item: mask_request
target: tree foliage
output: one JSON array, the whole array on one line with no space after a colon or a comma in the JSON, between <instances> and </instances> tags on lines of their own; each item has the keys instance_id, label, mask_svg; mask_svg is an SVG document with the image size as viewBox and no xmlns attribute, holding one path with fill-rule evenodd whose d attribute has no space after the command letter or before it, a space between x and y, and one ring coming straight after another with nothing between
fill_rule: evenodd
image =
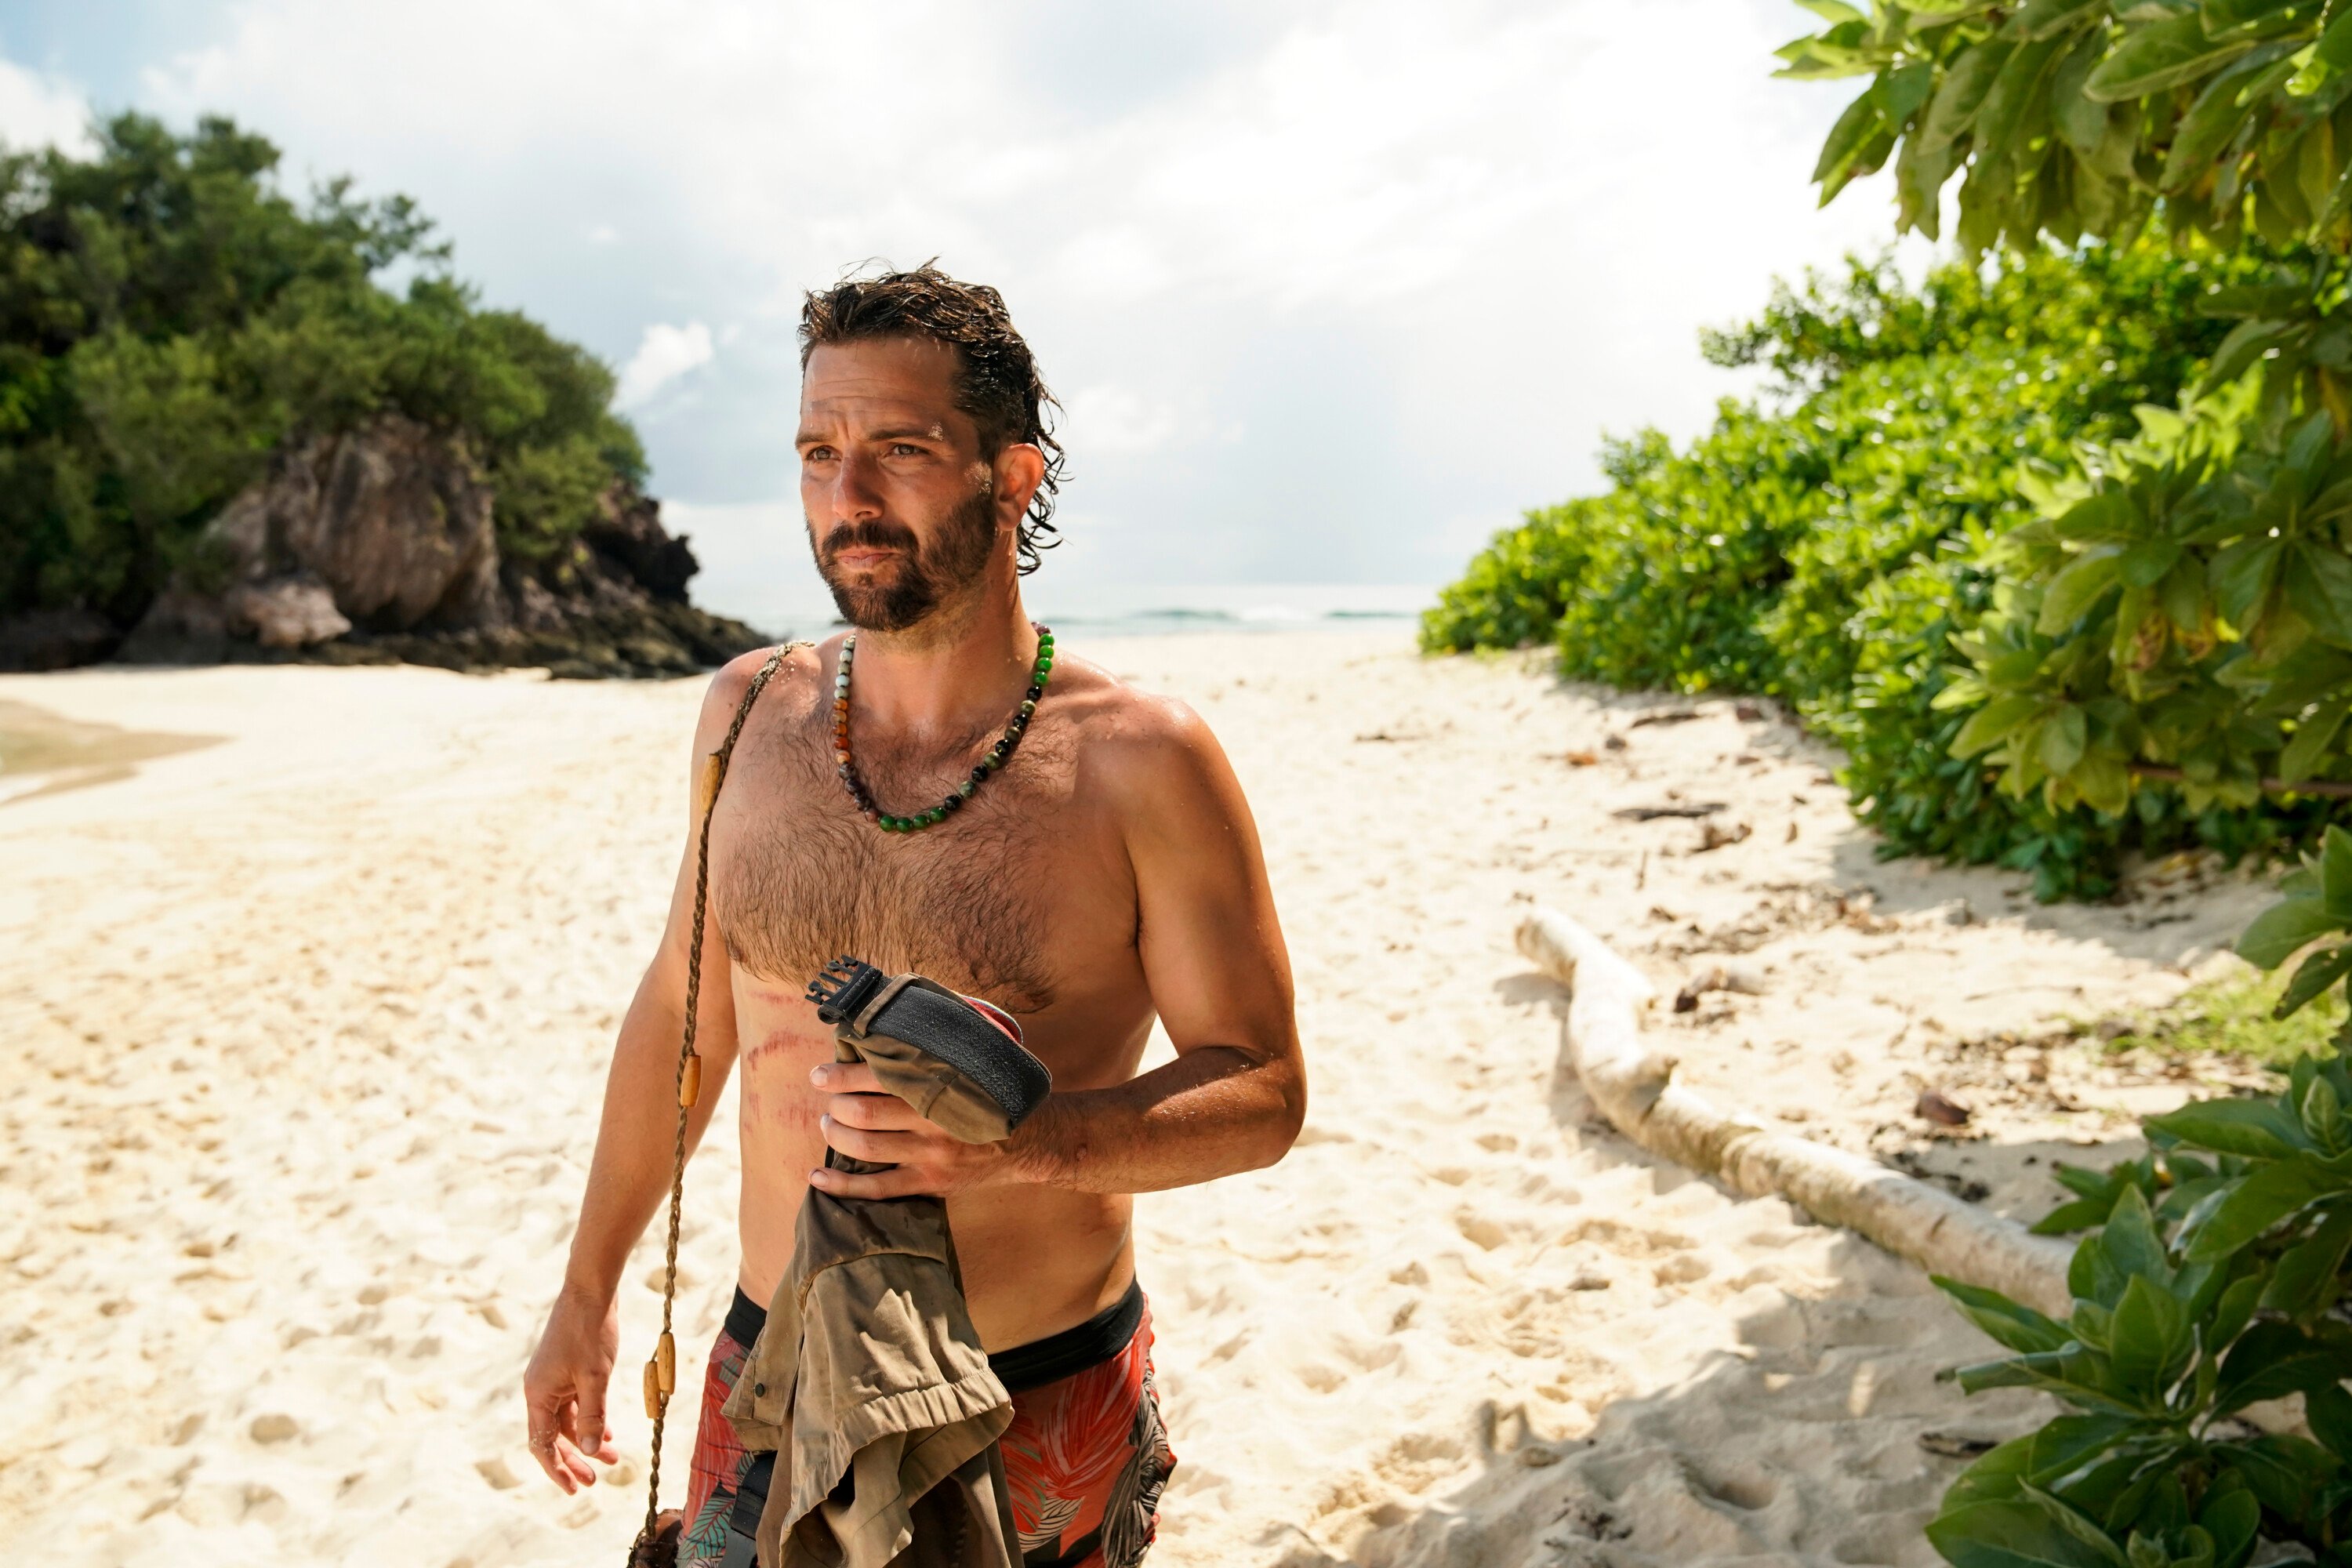
<instances>
[{"instance_id":1,"label":"tree foliage","mask_svg":"<svg viewBox=\"0 0 2352 1568\"><path fill-rule=\"evenodd\" d=\"M2297 824L2273 812L2185 814L2176 797L2152 795L2127 815L2100 815L1990 790L1981 765L1946 753L1965 716L1933 707L1954 676L1952 638L1974 633L1992 599L1994 546L2035 512L2018 492L2020 474L2135 430L2135 406L2175 399L2231 330L2200 308L2210 289L2256 279L2266 263L2248 257L2182 258L2154 244L2011 257L1993 266L1943 265L1912 289L1887 265L1851 264L1843 278L1779 289L1758 320L1706 339L1710 359L1769 373L1764 396L1721 406L1713 429L1678 453L1655 431L1609 446L1609 491L1531 513L1482 552L1424 621L1423 645L1433 649L1555 642L1565 674L1620 684L1768 693L1790 700L1847 751L1844 780L1888 851L1947 854L2032 868L2044 895L2103 891L2117 849L2202 836L2236 850Z\"/></svg>"},{"instance_id":2,"label":"tree foliage","mask_svg":"<svg viewBox=\"0 0 2352 1568\"><path fill-rule=\"evenodd\" d=\"M1792 76L1872 75L1832 132L1817 171L1824 198L1893 158L1902 224L1934 235L1951 180L1965 247L2126 240L2154 226L2189 254L2263 243L2302 248L2252 284L2217 289L2205 308L2235 325L2203 375L2175 405L2137 410L2138 430L2021 480L2040 517L2009 533L1992 557L1993 605L1960 647L1974 671L1937 700L1964 720L1950 750L1991 763L2010 794L2120 812L2158 777L2176 779L2191 804L2251 805L2267 791L2341 794L2352 686L2352 320L2344 308L2352 216L2352 11L2342 0L2039 0L1853 5L1804 0L1831 26L1781 51ZM1947 1287L2011 1356L1958 1374L1965 1387L2027 1385L2053 1392L2079 1411L1985 1457L1948 1493L1930 1540L1961 1568L2019 1562L2240 1568L2263 1535L2331 1564L2352 1562L2352 1340L2340 1310L2352 1241L2352 1030L2327 1054L2299 1058L2282 1095L2192 1105L2147 1124L2153 1155L2107 1178L2071 1177L2077 1198L2046 1225L2102 1224L2073 1260L2074 1314L2061 1324L1990 1294ZM2265 969L2304 955L2278 1005L2288 1016L2352 975L2352 835L2333 827L2239 948ZM2312 1438L2246 1436L2227 1419L2251 1403L2300 1394Z\"/></svg>"},{"instance_id":3,"label":"tree foliage","mask_svg":"<svg viewBox=\"0 0 2352 1568\"><path fill-rule=\"evenodd\" d=\"M519 313L484 310L451 276L428 223L404 197L362 203L339 180L299 205L276 188L277 149L225 120L206 119L187 137L128 113L107 123L87 159L54 150L0 154L0 615L30 608L89 608L128 625L190 552L203 524L285 444L394 410L464 437L492 485L501 547L538 554L581 527L612 480L642 478L643 457L633 431L609 410L614 378L604 364ZM398 295L378 282L395 265L411 274Z\"/></svg>"}]
</instances>

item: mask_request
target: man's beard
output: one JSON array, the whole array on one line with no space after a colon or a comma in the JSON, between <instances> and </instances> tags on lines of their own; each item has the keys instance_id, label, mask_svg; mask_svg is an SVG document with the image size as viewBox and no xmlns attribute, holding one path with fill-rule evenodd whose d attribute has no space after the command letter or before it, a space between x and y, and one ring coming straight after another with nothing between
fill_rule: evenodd
<instances>
[{"instance_id":1,"label":"man's beard","mask_svg":"<svg viewBox=\"0 0 2352 1568\"><path fill-rule=\"evenodd\" d=\"M820 543L810 530L816 565L844 620L861 630L895 633L920 623L948 597L977 582L984 571L994 542L994 496L983 489L951 514L927 547L904 524L879 519L839 526ZM895 549L899 553L894 565L877 575L883 580L852 584L836 562L841 552L857 547Z\"/></svg>"}]
</instances>

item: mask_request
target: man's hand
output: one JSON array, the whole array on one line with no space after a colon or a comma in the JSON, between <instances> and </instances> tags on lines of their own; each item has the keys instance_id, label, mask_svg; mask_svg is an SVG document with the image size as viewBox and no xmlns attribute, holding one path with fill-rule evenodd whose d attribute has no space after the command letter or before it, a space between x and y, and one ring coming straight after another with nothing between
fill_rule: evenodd
<instances>
[{"instance_id":1,"label":"man's hand","mask_svg":"<svg viewBox=\"0 0 2352 1568\"><path fill-rule=\"evenodd\" d=\"M593 1303L567 1290L559 1295L523 1380L530 1451L549 1477L568 1495L596 1482L590 1458L612 1465L620 1456L604 1422L605 1400L618 1346L617 1301Z\"/></svg>"},{"instance_id":2,"label":"man's hand","mask_svg":"<svg viewBox=\"0 0 2352 1568\"><path fill-rule=\"evenodd\" d=\"M972 1144L961 1142L883 1089L872 1068L864 1064L827 1063L812 1069L811 1083L827 1096L820 1126L829 1146L844 1154L870 1163L893 1164L897 1169L872 1174L856 1174L824 1167L811 1173L811 1185L833 1195L856 1198L887 1198L918 1194L942 1195L1018 1180L1016 1162L1004 1143Z\"/></svg>"}]
</instances>

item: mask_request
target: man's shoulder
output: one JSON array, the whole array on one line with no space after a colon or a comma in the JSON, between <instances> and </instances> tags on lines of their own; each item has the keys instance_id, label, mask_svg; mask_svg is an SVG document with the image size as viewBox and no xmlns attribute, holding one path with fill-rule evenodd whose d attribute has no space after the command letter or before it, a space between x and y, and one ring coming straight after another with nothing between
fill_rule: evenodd
<instances>
[{"instance_id":1,"label":"man's shoulder","mask_svg":"<svg viewBox=\"0 0 2352 1568\"><path fill-rule=\"evenodd\" d=\"M761 688L762 706L780 698L803 704L815 691L824 668L822 647L802 642L755 648L729 661L714 674L706 691L702 721L706 727L715 721L722 727L730 722L772 661L775 667Z\"/></svg>"},{"instance_id":2,"label":"man's shoulder","mask_svg":"<svg viewBox=\"0 0 2352 1568\"><path fill-rule=\"evenodd\" d=\"M1116 794L1138 800L1188 787L1208 776L1203 765L1222 755L1209 726L1191 706L1180 699L1147 689L1084 659L1077 659L1065 698L1077 732L1083 768ZM1055 684L1062 684L1062 661L1056 660Z\"/></svg>"}]
</instances>

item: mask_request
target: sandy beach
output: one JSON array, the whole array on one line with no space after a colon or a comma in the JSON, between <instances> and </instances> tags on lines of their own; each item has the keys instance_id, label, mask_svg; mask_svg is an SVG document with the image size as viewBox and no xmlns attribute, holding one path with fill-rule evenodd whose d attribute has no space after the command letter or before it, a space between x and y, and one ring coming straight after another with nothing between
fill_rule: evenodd
<instances>
[{"instance_id":1,"label":"sandy beach","mask_svg":"<svg viewBox=\"0 0 2352 1568\"><path fill-rule=\"evenodd\" d=\"M1986 1350L1913 1268L1772 1201L1748 1201L1643 1153L1599 1121L1559 1066L1562 993L1511 949L1512 922L1534 900L1568 909L1674 991L1710 966L1738 965L1760 994L1714 990L1652 1024L1691 1081L1731 1103L2031 1217L2053 1202L2049 1163L2133 1153L2132 1120L2218 1080L2219 1067L2112 1060L2054 1026L2174 997L2268 897L2262 884L2193 860L2147 868L2115 905L2037 907L2018 875L1875 861L1818 748L1773 710L1560 687L1534 656L1423 661L1391 632L1074 641L1068 650L1195 705L1223 738L1256 808L1295 963L1314 1100L1300 1145L1272 1171L1139 1201L1139 1249L1178 1469L1152 1562L1164 1565L1931 1563L1920 1529L1968 1449L2042 1417L2023 1395L1965 1400L1933 1373ZM0 678L0 1535L31 1558L109 1563L497 1565L618 1563L641 1510L647 1427L631 1393L657 1307L657 1247L628 1271L612 1483L570 1500L541 1479L524 1448L519 1380L569 1240L613 1030L656 934L685 822L686 747L701 683L581 684L402 668L242 668ZM733 1283L734 1138L724 1116L689 1176L681 1315L698 1362ZM1971 1108L1967 1128L1939 1130L1912 1113L1927 1087ZM672 1434L669 1501L682 1490L686 1438Z\"/></svg>"}]
</instances>

